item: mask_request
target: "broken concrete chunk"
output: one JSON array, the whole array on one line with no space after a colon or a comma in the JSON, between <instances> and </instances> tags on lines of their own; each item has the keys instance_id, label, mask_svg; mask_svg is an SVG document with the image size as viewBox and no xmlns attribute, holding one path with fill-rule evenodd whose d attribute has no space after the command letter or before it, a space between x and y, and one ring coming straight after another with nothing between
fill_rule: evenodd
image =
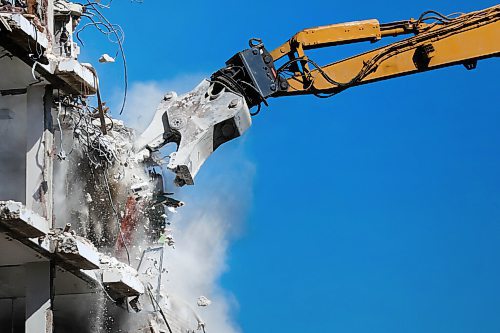
<instances>
[{"instance_id":1,"label":"broken concrete chunk","mask_svg":"<svg viewBox=\"0 0 500 333\"><path fill-rule=\"evenodd\" d=\"M205 307L210 305L212 303L211 300L210 300L204 296L200 296L197 301L197 305L201 307Z\"/></svg>"},{"instance_id":2,"label":"broken concrete chunk","mask_svg":"<svg viewBox=\"0 0 500 333\"><path fill-rule=\"evenodd\" d=\"M108 54L102 54L98 61L101 63L114 63L115 61L115 59Z\"/></svg>"}]
</instances>

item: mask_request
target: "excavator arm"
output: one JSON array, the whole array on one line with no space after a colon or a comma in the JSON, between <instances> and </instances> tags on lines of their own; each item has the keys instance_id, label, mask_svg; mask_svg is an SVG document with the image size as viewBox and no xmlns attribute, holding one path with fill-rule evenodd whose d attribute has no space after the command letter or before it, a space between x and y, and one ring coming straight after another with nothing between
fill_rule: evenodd
<instances>
[{"instance_id":1,"label":"excavator arm","mask_svg":"<svg viewBox=\"0 0 500 333\"><path fill-rule=\"evenodd\" d=\"M267 52L262 43L250 43L251 48L237 54L228 61L226 67L214 74L213 79L219 79L234 90L244 95L249 106L257 105L269 97L310 94L322 96L336 94L350 87L453 65L462 64L468 69L474 69L478 60L500 55L500 4L487 9L460 15L446 16L434 11L425 12L417 19L381 24L376 20L359 21L311 28L300 31L289 40L271 52ZM308 50L369 41L374 43L393 36L412 35L409 37L376 49L337 62L321 66L307 55ZM262 59L261 63L240 61L248 57L249 53L257 54L257 50ZM274 64L284 58L288 60L278 68ZM245 73L239 73L237 69Z\"/></svg>"},{"instance_id":2,"label":"excavator arm","mask_svg":"<svg viewBox=\"0 0 500 333\"><path fill-rule=\"evenodd\" d=\"M287 42L270 53L274 61L287 56L289 61L276 72L280 75L287 74L287 88L279 91L274 96L281 96L303 94L335 94L350 87L453 65L462 64L468 69L474 69L478 60L500 55L500 7L498 5L487 9L450 18L433 11L425 12L419 19L381 24L377 20L373 20L333 25L303 30ZM324 66L319 66L307 56L306 50L365 41L375 42L388 37L408 34L413 36L359 55ZM430 18L435 23L426 23Z\"/></svg>"},{"instance_id":3,"label":"excavator arm","mask_svg":"<svg viewBox=\"0 0 500 333\"><path fill-rule=\"evenodd\" d=\"M135 149L144 156L170 142L177 143L177 152L171 153L168 168L176 173L176 185L194 184L194 177L209 155L223 143L239 136L251 126L251 116L259 112L262 103L267 104L267 98L309 94L324 97L332 96L350 87L453 65L462 64L468 69L475 68L478 60L500 55L500 4L480 11L446 16L434 11L427 11L417 19L381 24L376 20L359 21L325 26L302 30L282 45L269 53L259 38L250 40L250 48L236 54L226 62L226 66L219 70L188 94L179 97L174 93L168 93L160 104L152 123L140 137ZM386 38L404 35L410 36L365 53L322 66L309 57L308 50L369 41L374 43ZM258 107L256 112L250 113L251 107Z\"/></svg>"}]
</instances>

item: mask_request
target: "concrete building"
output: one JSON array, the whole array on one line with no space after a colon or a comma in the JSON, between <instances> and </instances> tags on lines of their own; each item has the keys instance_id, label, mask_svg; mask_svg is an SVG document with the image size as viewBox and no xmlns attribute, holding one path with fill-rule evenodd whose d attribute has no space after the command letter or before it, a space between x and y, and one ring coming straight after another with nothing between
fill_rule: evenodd
<instances>
[{"instance_id":1,"label":"concrete building","mask_svg":"<svg viewBox=\"0 0 500 333\"><path fill-rule=\"evenodd\" d=\"M61 102L64 97L81 101L98 91L98 77L92 66L78 62L79 47L73 40L74 30L85 10L83 6L60 0L0 0L0 332L147 332L188 331L185 325L172 322L171 326L155 322L160 306L153 305L150 311L120 322L119 318L132 316L141 310L137 304L137 297L151 292L133 268L101 253L91 241L76 234L74 221L55 207L55 163L60 159L66 159L56 147L62 145ZM166 313L169 318L175 317L175 313ZM161 295L153 300L159 302Z\"/></svg>"}]
</instances>

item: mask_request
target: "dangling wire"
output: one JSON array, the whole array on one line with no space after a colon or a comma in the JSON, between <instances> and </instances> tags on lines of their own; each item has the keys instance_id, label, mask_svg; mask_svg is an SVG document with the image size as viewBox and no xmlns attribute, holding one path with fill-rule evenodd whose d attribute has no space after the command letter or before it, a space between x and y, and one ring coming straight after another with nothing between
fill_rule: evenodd
<instances>
[{"instance_id":1,"label":"dangling wire","mask_svg":"<svg viewBox=\"0 0 500 333\"><path fill-rule=\"evenodd\" d=\"M257 111L253 112L254 113L250 112L251 117L252 116L255 116L259 114L261 110L261 102L260 104L259 102Z\"/></svg>"},{"instance_id":2,"label":"dangling wire","mask_svg":"<svg viewBox=\"0 0 500 333\"><path fill-rule=\"evenodd\" d=\"M106 9L110 7L112 0L110 0L107 4L103 4L87 0L87 3L84 5L88 14L82 15L91 21L83 26L76 34L77 39L83 44L82 40L80 39L79 35L87 26L94 26L112 42L118 44L120 54L123 62L124 84L124 90L122 104L119 113L121 115L125 108L128 92L128 70L126 58L123 45L125 36L123 30L119 25L111 23L99 9ZM93 16L99 16L100 21L93 20ZM116 41L110 39L110 36L115 36ZM101 27L105 27L104 31Z\"/></svg>"}]
</instances>

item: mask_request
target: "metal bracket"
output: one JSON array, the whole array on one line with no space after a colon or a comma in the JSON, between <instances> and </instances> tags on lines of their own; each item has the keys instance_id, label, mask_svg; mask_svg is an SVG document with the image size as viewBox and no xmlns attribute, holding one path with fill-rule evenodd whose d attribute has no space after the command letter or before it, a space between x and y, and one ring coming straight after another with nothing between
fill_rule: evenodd
<instances>
[{"instance_id":1,"label":"metal bracket","mask_svg":"<svg viewBox=\"0 0 500 333\"><path fill-rule=\"evenodd\" d=\"M476 69L477 65L477 60L473 59L475 60L471 60L464 62L464 66L467 70L471 70Z\"/></svg>"}]
</instances>

